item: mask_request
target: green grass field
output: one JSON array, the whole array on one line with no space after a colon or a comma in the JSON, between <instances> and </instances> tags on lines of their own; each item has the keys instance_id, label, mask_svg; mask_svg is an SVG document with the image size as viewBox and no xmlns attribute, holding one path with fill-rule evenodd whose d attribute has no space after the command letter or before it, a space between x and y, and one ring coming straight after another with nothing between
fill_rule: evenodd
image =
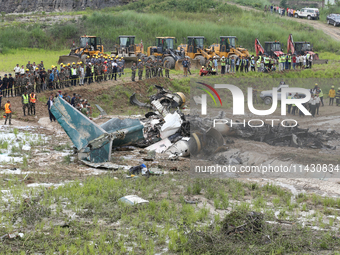
<instances>
[{"instance_id":1,"label":"green grass field","mask_svg":"<svg viewBox=\"0 0 340 255\"><path fill-rule=\"evenodd\" d=\"M13 69L17 64L26 66L27 62L31 60L31 63L36 62L37 65L43 59L45 67L49 68L53 65L56 65L60 55L67 54L68 52L67 50L53 51L41 49L32 49L26 48L28 49L14 49L5 54L0 54L0 72L13 72Z\"/></svg>"}]
</instances>

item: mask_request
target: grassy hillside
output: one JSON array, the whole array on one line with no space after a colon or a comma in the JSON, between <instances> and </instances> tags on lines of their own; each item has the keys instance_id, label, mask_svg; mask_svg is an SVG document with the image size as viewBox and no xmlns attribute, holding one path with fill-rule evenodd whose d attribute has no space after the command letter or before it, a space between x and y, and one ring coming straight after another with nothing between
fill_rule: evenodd
<instances>
[{"instance_id":1,"label":"grassy hillside","mask_svg":"<svg viewBox=\"0 0 340 255\"><path fill-rule=\"evenodd\" d=\"M145 46L153 45L156 36L174 36L178 38L179 43L183 42L185 37L189 35L205 35L207 45L216 42L216 38L222 35L236 35L239 39L239 44L253 51L255 38L259 38L261 42L268 40L277 40L286 43L289 34L293 33L295 40L310 40L314 45L316 51L328 51L337 52L340 44L332 40L321 31L317 31L306 25L287 20L283 20L275 15L265 15L264 13L246 12L234 6L210 0L194 1L182 0L178 1L168 0L162 1L146 0L131 3L127 5L114 8L109 8L98 11L87 10L81 12L82 16L78 20L74 19L66 21L62 20L53 24L39 23L38 18L33 19L32 23L21 23L17 21L5 22L1 28L0 47L5 54L10 49L16 49L24 47L31 48L40 48L52 50L68 49L73 40L78 40L79 35L88 34L100 36L106 49L110 50L115 42L118 35L125 34L133 34L137 36L138 43L142 38Z\"/></svg>"}]
</instances>

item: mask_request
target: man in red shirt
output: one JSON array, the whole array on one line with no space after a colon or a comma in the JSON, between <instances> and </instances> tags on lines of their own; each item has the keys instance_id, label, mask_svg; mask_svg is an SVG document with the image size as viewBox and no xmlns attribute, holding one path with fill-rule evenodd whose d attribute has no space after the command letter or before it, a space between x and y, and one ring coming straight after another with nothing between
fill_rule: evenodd
<instances>
[{"instance_id":1,"label":"man in red shirt","mask_svg":"<svg viewBox=\"0 0 340 255\"><path fill-rule=\"evenodd\" d=\"M296 62L296 55L294 54L292 58L293 66L294 71L295 70Z\"/></svg>"}]
</instances>

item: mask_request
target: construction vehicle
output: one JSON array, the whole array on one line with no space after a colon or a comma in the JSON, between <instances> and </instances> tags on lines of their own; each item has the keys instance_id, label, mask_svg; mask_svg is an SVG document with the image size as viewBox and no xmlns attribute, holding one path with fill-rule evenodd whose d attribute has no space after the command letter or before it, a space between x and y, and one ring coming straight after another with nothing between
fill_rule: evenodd
<instances>
[{"instance_id":1,"label":"construction vehicle","mask_svg":"<svg viewBox=\"0 0 340 255\"><path fill-rule=\"evenodd\" d=\"M152 46L148 47L147 51L147 55L150 59L154 60L155 59L162 59L162 60L164 64L167 60L170 64L171 69L175 68L175 63L184 56L179 51L175 49L174 43L177 43L177 39L174 37L156 37L156 45L158 46Z\"/></svg>"},{"instance_id":2,"label":"construction vehicle","mask_svg":"<svg viewBox=\"0 0 340 255\"><path fill-rule=\"evenodd\" d=\"M220 36L220 43L211 45L210 48L213 51L221 58L224 56L225 58L230 57L247 57L247 59L250 55L247 49L246 49L242 47L238 47L236 46L237 38L236 36Z\"/></svg>"},{"instance_id":3,"label":"construction vehicle","mask_svg":"<svg viewBox=\"0 0 340 255\"><path fill-rule=\"evenodd\" d=\"M144 56L144 50L142 42L142 40L140 44L135 44L135 36L127 35L120 35L118 38L119 44L114 46L113 50L111 52L111 56L114 57L118 56L119 57L123 57L127 65L132 62L137 62L137 60L142 58Z\"/></svg>"},{"instance_id":4,"label":"construction vehicle","mask_svg":"<svg viewBox=\"0 0 340 255\"><path fill-rule=\"evenodd\" d=\"M278 41L269 41L265 42L265 47L263 48L261 44L257 38L255 40L255 46L256 56L262 55L266 55L272 58L274 57L278 57L284 54L282 51L282 49L284 45Z\"/></svg>"},{"instance_id":5,"label":"construction vehicle","mask_svg":"<svg viewBox=\"0 0 340 255\"><path fill-rule=\"evenodd\" d=\"M64 63L65 64L74 62L78 62L80 61L85 62L87 56L91 56L101 54L105 56L104 52L104 48L102 44L101 43L101 37L83 35L85 36L80 36L79 43L79 47L76 47L73 42L73 47L72 47L70 52L68 55L64 55L59 57L58 64Z\"/></svg>"},{"instance_id":6,"label":"construction vehicle","mask_svg":"<svg viewBox=\"0 0 340 255\"><path fill-rule=\"evenodd\" d=\"M313 52L313 44L310 44L312 43L306 41L302 42L294 42L292 35L291 33L288 38L287 45L287 53L302 55L306 54L307 53L311 54L313 56L313 60L318 60L319 58L318 54L317 54Z\"/></svg>"},{"instance_id":7,"label":"construction vehicle","mask_svg":"<svg viewBox=\"0 0 340 255\"><path fill-rule=\"evenodd\" d=\"M177 47L180 52L184 52L185 57L190 57L192 67L200 69L201 67L205 65L207 59L209 59L213 57L219 58L219 57L213 50L213 49L208 48L204 48L204 44L205 38L204 36L188 36L187 39L187 44L182 44ZM178 70L182 68L181 61L183 60L179 60L176 64L176 70Z\"/></svg>"}]
</instances>

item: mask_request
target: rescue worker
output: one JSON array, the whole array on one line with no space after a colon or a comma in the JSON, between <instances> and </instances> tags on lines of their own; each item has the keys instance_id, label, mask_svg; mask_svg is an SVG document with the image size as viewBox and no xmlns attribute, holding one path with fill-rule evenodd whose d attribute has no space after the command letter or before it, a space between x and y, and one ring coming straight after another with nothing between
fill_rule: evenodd
<instances>
[{"instance_id":1,"label":"rescue worker","mask_svg":"<svg viewBox=\"0 0 340 255\"><path fill-rule=\"evenodd\" d=\"M59 74L59 84L60 88L64 89L65 85L65 71L64 67L62 67Z\"/></svg>"},{"instance_id":2,"label":"rescue worker","mask_svg":"<svg viewBox=\"0 0 340 255\"><path fill-rule=\"evenodd\" d=\"M71 78L70 76L71 80L71 86L76 86L76 79L78 78L77 75L77 71L75 65L73 65L73 67L71 69Z\"/></svg>"},{"instance_id":3,"label":"rescue worker","mask_svg":"<svg viewBox=\"0 0 340 255\"><path fill-rule=\"evenodd\" d=\"M315 118L316 106L316 102L315 95L312 95L312 96L309 102L310 102L310 110L313 118L314 116Z\"/></svg>"},{"instance_id":4,"label":"rescue worker","mask_svg":"<svg viewBox=\"0 0 340 255\"><path fill-rule=\"evenodd\" d=\"M84 86L85 71L84 68L83 64L81 64L79 70L79 78L80 76L79 82L79 86Z\"/></svg>"},{"instance_id":5,"label":"rescue worker","mask_svg":"<svg viewBox=\"0 0 340 255\"><path fill-rule=\"evenodd\" d=\"M329 105L333 105L334 99L336 95L336 90L335 92L334 86L331 86L331 90L330 88L328 96L329 96Z\"/></svg>"},{"instance_id":6,"label":"rescue worker","mask_svg":"<svg viewBox=\"0 0 340 255\"><path fill-rule=\"evenodd\" d=\"M293 106L292 113L294 116L297 108L295 104L294 105L293 103L292 108ZM299 97L298 93L297 92L293 98L294 99L298 99Z\"/></svg>"},{"instance_id":7,"label":"rescue worker","mask_svg":"<svg viewBox=\"0 0 340 255\"><path fill-rule=\"evenodd\" d=\"M316 105L316 114L319 115L319 113L320 101L321 101L319 97L319 93L316 93L315 97Z\"/></svg>"},{"instance_id":8,"label":"rescue worker","mask_svg":"<svg viewBox=\"0 0 340 255\"><path fill-rule=\"evenodd\" d=\"M322 107L324 106L323 99L323 94L322 90L319 86L317 87L318 91L318 96L320 99L320 100Z\"/></svg>"},{"instance_id":9,"label":"rescue worker","mask_svg":"<svg viewBox=\"0 0 340 255\"><path fill-rule=\"evenodd\" d=\"M213 56L213 65L214 69L216 72L217 75L218 67L218 62L216 56Z\"/></svg>"},{"instance_id":10,"label":"rescue worker","mask_svg":"<svg viewBox=\"0 0 340 255\"><path fill-rule=\"evenodd\" d=\"M42 88L41 79L40 73L38 72L37 71L35 75L36 91L38 93L40 93ZM36 69L38 69L37 67Z\"/></svg>"},{"instance_id":11,"label":"rescue worker","mask_svg":"<svg viewBox=\"0 0 340 255\"><path fill-rule=\"evenodd\" d=\"M157 75L157 68L158 62L156 58L152 63L152 67L153 77L156 77Z\"/></svg>"},{"instance_id":12,"label":"rescue worker","mask_svg":"<svg viewBox=\"0 0 340 255\"><path fill-rule=\"evenodd\" d=\"M7 121L8 119L9 121L9 125L12 125L11 122L12 113L11 108L10 100L7 100L7 103L5 105L5 114L6 116L4 125L6 125Z\"/></svg>"},{"instance_id":13,"label":"rescue worker","mask_svg":"<svg viewBox=\"0 0 340 255\"><path fill-rule=\"evenodd\" d=\"M335 95L336 101L336 106L339 106L340 102L340 87L339 87L337 92L336 93L336 97Z\"/></svg>"},{"instance_id":14,"label":"rescue worker","mask_svg":"<svg viewBox=\"0 0 340 255\"><path fill-rule=\"evenodd\" d=\"M170 74L170 63L167 59L164 63L165 73L165 77L169 79L170 79L169 72Z\"/></svg>"},{"instance_id":15,"label":"rescue worker","mask_svg":"<svg viewBox=\"0 0 340 255\"><path fill-rule=\"evenodd\" d=\"M10 93L12 98L13 96L13 90L14 80L11 74L9 74L8 83L7 94L9 98Z\"/></svg>"},{"instance_id":16,"label":"rescue worker","mask_svg":"<svg viewBox=\"0 0 340 255\"><path fill-rule=\"evenodd\" d=\"M222 56L221 61L221 74L225 74L226 68L226 60L224 56Z\"/></svg>"},{"instance_id":17,"label":"rescue worker","mask_svg":"<svg viewBox=\"0 0 340 255\"><path fill-rule=\"evenodd\" d=\"M163 77L163 69L162 60L160 59L158 63L157 70L158 77ZM189 66L190 64L188 66L188 73L189 71ZM190 61L188 62L190 63Z\"/></svg>"},{"instance_id":18,"label":"rescue worker","mask_svg":"<svg viewBox=\"0 0 340 255\"><path fill-rule=\"evenodd\" d=\"M14 82L14 95L16 96L20 95L20 79L19 74L16 74Z\"/></svg>"},{"instance_id":19,"label":"rescue worker","mask_svg":"<svg viewBox=\"0 0 340 255\"><path fill-rule=\"evenodd\" d=\"M151 61L149 58L145 64L145 69L146 67L145 71L147 72L145 72L146 76L146 79L149 79L150 78L151 66Z\"/></svg>"},{"instance_id":20,"label":"rescue worker","mask_svg":"<svg viewBox=\"0 0 340 255\"><path fill-rule=\"evenodd\" d=\"M288 108L288 111L287 111L289 115L291 112L291 110L292 104L287 104ZM292 99L292 95L290 92L287 97L287 99Z\"/></svg>"},{"instance_id":21,"label":"rescue worker","mask_svg":"<svg viewBox=\"0 0 340 255\"><path fill-rule=\"evenodd\" d=\"M113 67L113 71L111 72L113 72L112 76L116 82L117 78L117 70L118 66L116 62L116 60L112 60L114 61L112 65Z\"/></svg>"},{"instance_id":22,"label":"rescue worker","mask_svg":"<svg viewBox=\"0 0 340 255\"><path fill-rule=\"evenodd\" d=\"M182 62L184 74L184 77L187 77L188 71L188 62L186 57Z\"/></svg>"},{"instance_id":23,"label":"rescue worker","mask_svg":"<svg viewBox=\"0 0 340 255\"><path fill-rule=\"evenodd\" d=\"M29 102L29 106L28 115L34 115L35 115L36 111L35 110L36 102L37 98L34 92L32 92L31 94L30 92L29 98L30 96ZM33 113L34 111L34 114Z\"/></svg>"},{"instance_id":24,"label":"rescue worker","mask_svg":"<svg viewBox=\"0 0 340 255\"><path fill-rule=\"evenodd\" d=\"M139 59L138 64L137 68L138 66L138 74L139 80L142 80L143 72L143 70L144 66L142 61L140 60L142 59Z\"/></svg>"},{"instance_id":25,"label":"rescue worker","mask_svg":"<svg viewBox=\"0 0 340 255\"><path fill-rule=\"evenodd\" d=\"M288 56L288 67L289 71L291 69L291 65L292 57L290 53Z\"/></svg>"},{"instance_id":26,"label":"rescue worker","mask_svg":"<svg viewBox=\"0 0 340 255\"><path fill-rule=\"evenodd\" d=\"M252 55L251 60L251 71L255 71L255 60L254 55Z\"/></svg>"},{"instance_id":27,"label":"rescue worker","mask_svg":"<svg viewBox=\"0 0 340 255\"><path fill-rule=\"evenodd\" d=\"M3 84L2 87L3 97L6 97L7 95L8 83L8 79L7 74L5 74L3 80L2 79Z\"/></svg>"},{"instance_id":28,"label":"rescue worker","mask_svg":"<svg viewBox=\"0 0 340 255\"><path fill-rule=\"evenodd\" d=\"M27 112L29 116L29 97L26 90L25 92L24 90L24 94L22 96L22 104L24 116L26 116L25 108L26 109L27 107Z\"/></svg>"},{"instance_id":29,"label":"rescue worker","mask_svg":"<svg viewBox=\"0 0 340 255\"><path fill-rule=\"evenodd\" d=\"M118 67L118 73L119 77L121 77L123 69L123 63L122 58L120 58L117 63Z\"/></svg>"},{"instance_id":30,"label":"rescue worker","mask_svg":"<svg viewBox=\"0 0 340 255\"><path fill-rule=\"evenodd\" d=\"M190 57L189 56L187 57L188 63L188 72L191 76L191 70L190 72L191 64ZM163 73L161 76L163 77Z\"/></svg>"},{"instance_id":31,"label":"rescue worker","mask_svg":"<svg viewBox=\"0 0 340 255\"><path fill-rule=\"evenodd\" d=\"M229 55L226 59L226 66L225 64L226 68L225 72L226 70L226 73L229 73L231 69L231 61L232 61L229 57Z\"/></svg>"},{"instance_id":32,"label":"rescue worker","mask_svg":"<svg viewBox=\"0 0 340 255\"><path fill-rule=\"evenodd\" d=\"M135 80L135 77L137 68L136 63L134 62L131 67L131 71L132 71L131 75L131 79L134 83Z\"/></svg>"}]
</instances>

